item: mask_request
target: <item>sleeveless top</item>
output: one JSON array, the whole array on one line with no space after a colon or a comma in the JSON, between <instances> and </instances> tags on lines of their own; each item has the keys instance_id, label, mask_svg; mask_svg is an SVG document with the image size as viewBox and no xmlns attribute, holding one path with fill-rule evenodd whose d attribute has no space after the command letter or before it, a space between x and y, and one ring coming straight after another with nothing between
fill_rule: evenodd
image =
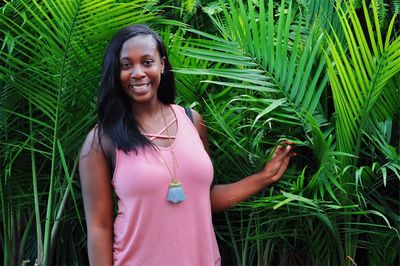
<instances>
[{"instance_id":1,"label":"sleeveless top","mask_svg":"<svg viewBox=\"0 0 400 266\"><path fill-rule=\"evenodd\" d=\"M213 166L196 129L182 107L175 105L171 105L177 121L177 133L171 146L166 148L157 146L156 150L150 147L138 149L138 152L125 153L121 150L116 150L116 162L112 185L118 198L118 212L114 222L113 265L170 266L197 266L220 265L220 256L212 223L210 197L210 188L213 176ZM173 204L167 201L168 188L171 178L166 165L171 169L173 161L170 150L173 146L176 160L176 177L182 184L186 196L186 200L177 204Z\"/></svg>"}]
</instances>

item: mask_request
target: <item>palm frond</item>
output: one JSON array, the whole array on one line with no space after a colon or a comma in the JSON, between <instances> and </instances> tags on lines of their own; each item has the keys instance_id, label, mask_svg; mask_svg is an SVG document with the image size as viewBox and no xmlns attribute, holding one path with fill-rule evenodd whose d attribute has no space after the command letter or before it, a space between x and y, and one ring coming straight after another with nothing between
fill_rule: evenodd
<instances>
[{"instance_id":1,"label":"palm frond","mask_svg":"<svg viewBox=\"0 0 400 266\"><path fill-rule=\"evenodd\" d=\"M287 7L285 0L279 8L279 20L274 22L274 6L271 0L268 5L268 9L265 13L266 6L261 2L257 13L252 2L247 3L247 7L241 0L238 5L230 1L230 11L226 6L222 6L225 15L224 19L225 23L221 23L221 19L213 18L223 37L214 36L196 31L191 31L205 38L200 40L190 39L191 48L183 48L182 53L188 56L230 66L236 66L225 69L220 67L202 69L179 69L178 73L207 75L213 77L204 81L213 84L256 91L261 94L252 93L253 97L274 98L278 99L287 98L287 106L299 115L303 113L312 113L317 110L319 99L324 89L328 78L324 71L325 62L320 49L323 45L323 35L318 34L316 28L312 30L306 41L302 37L302 25L294 19L299 15L289 2ZM249 18L247 21L242 18Z\"/></svg>"},{"instance_id":2,"label":"palm frond","mask_svg":"<svg viewBox=\"0 0 400 266\"><path fill-rule=\"evenodd\" d=\"M391 41L394 19L392 19L385 41L383 40L380 32L379 22L375 8L374 18L370 18L368 14L368 10L364 2L364 13L368 29L367 36L364 34L354 9L351 5L348 8L350 22L346 18L347 15L339 8L340 19L343 26L350 55L348 57L341 42L337 40L329 39L331 53L329 57L332 62L328 61L328 71L332 87L335 108L338 116L337 120L338 142L338 146L340 150L358 156L360 152L360 148L362 137L361 131L365 129L370 120L370 115L371 111L381 97L385 97L385 86L389 81L400 69L400 56L399 52L400 38L396 38ZM388 117L396 107L392 105L381 106L380 111ZM376 32L372 31L375 27Z\"/></svg>"}]
</instances>

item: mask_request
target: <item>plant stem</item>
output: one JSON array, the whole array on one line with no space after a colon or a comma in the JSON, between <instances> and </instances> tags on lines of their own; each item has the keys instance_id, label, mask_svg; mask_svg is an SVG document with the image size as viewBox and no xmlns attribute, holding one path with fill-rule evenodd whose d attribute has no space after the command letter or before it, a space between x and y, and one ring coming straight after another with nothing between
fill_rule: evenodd
<instances>
[{"instance_id":1,"label":"plant stem","mask_svg":"<svg viewBox=\"0 0 400 266\"><path fill-rule=\"evenodd\" d=\"M43 246L42 233L40 216L39 203L39 197L38 193L37 182L36 159L34 149L34 134L33 129L32 120L30 120L30 126L31 146L31 156L32 174L32 178L34 194L34 207L36 222L36 228L37 250L37 265L42 265L43 255ZM32 116L32 109L31 102L29 102L29 111L31 118Z\"/></svg>"},{"instance_id":2,"label":"plant stem","mask_svg":"<svg viewBox=\"0 0 400 266\"><path fill-rule=\"evenodd\" d=\"M232 226L230 220L226 211L224 211L224 213L226 220L230 237L231 237L231 241L233 249L235 254L236 262L237 265L241 265L242 264L240 255L238 249L234 234L233 233Z\"/></svg>"}]
</instances>

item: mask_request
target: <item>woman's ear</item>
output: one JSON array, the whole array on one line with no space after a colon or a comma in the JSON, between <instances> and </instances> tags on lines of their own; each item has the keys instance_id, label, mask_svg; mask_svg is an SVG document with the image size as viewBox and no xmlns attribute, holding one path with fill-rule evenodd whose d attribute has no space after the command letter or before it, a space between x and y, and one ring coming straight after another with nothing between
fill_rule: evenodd
<instances>
[{"instance_id":1,"label":"woman's ear","mask_svg":"<svg viewBox=\"0 0 400 266\"><path fill-rule=\"evenodd\" d=\"M165 66L166 61L166 57L165 56L161 58L162 71L161 72L163 75Z\"/></svg>"}]
</instances>

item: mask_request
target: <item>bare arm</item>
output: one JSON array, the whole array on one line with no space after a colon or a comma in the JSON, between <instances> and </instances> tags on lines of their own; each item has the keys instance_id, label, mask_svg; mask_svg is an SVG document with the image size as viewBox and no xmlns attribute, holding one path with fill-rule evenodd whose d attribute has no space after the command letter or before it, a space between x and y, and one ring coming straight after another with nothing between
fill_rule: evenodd
<instances>
[{"instance_id":1,"label":"bare arm","mask_svg":"<svg viewBox=\"0 0 400 266\"><path fill-rule=\"evenodd\" d=\"M292 153L290 144L284 149L278 146L272 159L265 165L263 170L233 183L221 185L215 185L211 191L211 203L213 211L220 211L233 206L237 203L247 199L260 191L266 187L276 182L281 178L289 163Z\"/></svg>"},{"instance_id":2,"label":"bare arm","mask_svg":"<svg viewBox=\"0 0 400 266\"><path fill-rule=\"evenodd\" d=\"M214 186L211 191L211 205L213 211L221 211L233 206L237 203L247 199L260 191L266 187L276 182L281 178L287 167L291 158L294 154L290 145L289 145L284 148L280 146L276 149L273 157L265 166L263 170L233 183ZM209 147L206 127L201 116L196 112L194 112L194 117L195 125L199 133L206 151L209 153Z\"/></svg>"},{"instance_id":3,"label":"bare arm","mask_svg":"<svg viewBox=\"0 0 400 266\"><path fill-rule=\"evenodd\" d=\"M97 130L93 129L88 135L83 145L80 156L79 167L80 176L87 228L88 236L88 249L89 261L91 265L112 265L113 210L110 166L99 144L97 134ZM107 147L108 143L106 138L106 141L102 141L103 146Z\"/></svg>"}]
</instances>

